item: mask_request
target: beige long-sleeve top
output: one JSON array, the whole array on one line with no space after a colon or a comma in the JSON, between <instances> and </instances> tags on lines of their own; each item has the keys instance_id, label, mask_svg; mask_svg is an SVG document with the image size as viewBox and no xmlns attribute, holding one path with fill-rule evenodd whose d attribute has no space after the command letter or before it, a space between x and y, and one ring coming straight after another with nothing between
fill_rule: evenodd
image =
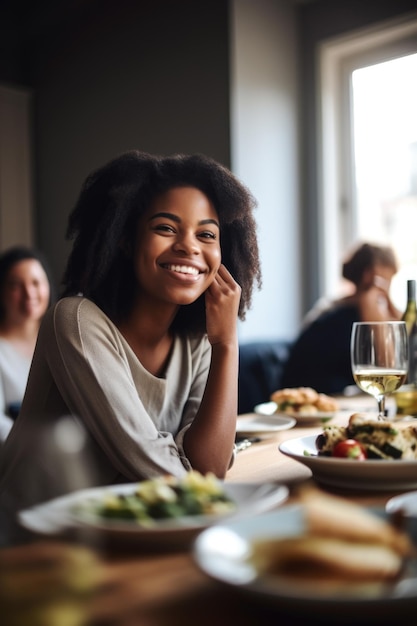
<instances>
[{"instance_id":1,"label":"beige long-sleeve top","mask_svg":"<svg viewBox=\"0 0 417 626\"><path fill-rule=\"evenodd\" d=\"M133 481L166 473L180 476L191 467L182 448L183 435L196 414L205 388L211 357L211 347L207 339L176 338L164 378L156 378L144 368L114 324L95 304L83 297L63 298L48 311L42 323L21 411L2 450L0 468L0 504L6 500L15 508L41 501L87 484L101 485ZM84 443L79 453L77 438L72 443L67 432L59 428L61 418L69 415L81 422L86 434Z\"/></svg>"}]
</instances>

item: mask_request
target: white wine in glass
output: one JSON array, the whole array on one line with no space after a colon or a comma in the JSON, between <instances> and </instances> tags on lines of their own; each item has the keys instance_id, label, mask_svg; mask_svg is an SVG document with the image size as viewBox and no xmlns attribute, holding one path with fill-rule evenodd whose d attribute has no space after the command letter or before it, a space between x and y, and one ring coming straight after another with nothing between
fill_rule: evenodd
<instances>
[{"instance_id":1,"label":"white wine in glass","mask_svg":"<svg viewBox=\"0 0 417 626\"><path fill-rule=\"evenodd\" d=\"M358 387L375 398L378 404L378 419L385 419L385 397L400 387L406 379L408 367L408 337L405 322L393 322L357 322L353 324L351 338L351 361L353 377Z\"/></svg>"}]
</instances>

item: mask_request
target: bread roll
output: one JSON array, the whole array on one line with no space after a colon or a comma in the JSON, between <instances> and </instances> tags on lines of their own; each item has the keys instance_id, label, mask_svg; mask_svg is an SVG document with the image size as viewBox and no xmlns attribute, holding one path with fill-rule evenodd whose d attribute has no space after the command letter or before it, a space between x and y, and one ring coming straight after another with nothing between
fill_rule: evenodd
<instances>
[{"instance_id":1,"label":"bread roll","mask_svg":"<svg viewBox=\"0 0 417 626\"><path fill-rule=\"evenodd\" d=\"M313 414L319 412L323 412L332 413L338 410L339 406L337 401L326 394L320 393L309 387L300 387L296 388L285 388L274 391L270 396L270 400L276 403L279 410L286 411L292 411L296 413Z\"/></svg>"}]
</instances>

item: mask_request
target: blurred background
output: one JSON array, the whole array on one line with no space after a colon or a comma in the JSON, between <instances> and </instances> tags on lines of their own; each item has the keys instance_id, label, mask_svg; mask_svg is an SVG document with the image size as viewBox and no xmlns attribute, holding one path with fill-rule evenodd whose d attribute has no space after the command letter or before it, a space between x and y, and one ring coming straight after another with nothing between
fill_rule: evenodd
<instances>
[{"instance_id":1,"label":"blurred background","mask_svg":"<svg viewBox=\"0 0 417 626\"><path fill-rule=\"evenodd\" d=\"M204 153L227 165L251 190L258 200L257 216L263 268L263 289L255 296L252 310L240 328L241 341L295 337L306 310L322 295L335 295L340 287L340 263L348 248L361 239L394 245L402 267L393 285L393 297L400 309L405 307L407 278L417 277L417 0L112 0L2 0L0 4L0 251L15 243L35 245L46 254L58 283L70 248L65 238L66 220L87 174L121 152L134 148L155 153Z\"/></svg>"}]
</instances>

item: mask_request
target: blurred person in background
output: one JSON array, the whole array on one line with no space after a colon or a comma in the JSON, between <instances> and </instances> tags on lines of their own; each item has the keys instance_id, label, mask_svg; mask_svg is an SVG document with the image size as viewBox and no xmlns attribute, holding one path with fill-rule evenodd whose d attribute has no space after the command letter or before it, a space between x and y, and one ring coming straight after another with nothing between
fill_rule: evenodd
<instances>
[{"instance_id":1,"label":"blurred person in background","mask_svg":"<svg viewBox=\"0 0 417 626\"><path fill-rule=\"evenodd\" d=\"M350 339L353 322L400 320L402 313L394 306L389 293L392 279L398 270L398 263L391 247L362 243L352 250L342 265L342 276L350 284L347 295L331 301L321 299L307 315L300 333L293 345L281 379L281 387L309 386L322 393L333 394L340 394L348 387L355 384L351 371L350 348Z\"/></svg>"},{"instance_id":2,"label":"blurred person in background","mask_svg":"<svg viewBox=\"0 0 417 626\"><path fill-rule=\"evenodd\" d=\"M22 246L15 246L3 252L0 256L0 443L6 439L19 410L24 394L41 321L51 301L51 282L45 259L38 251Z\"/></svg>"}]
</instances>

